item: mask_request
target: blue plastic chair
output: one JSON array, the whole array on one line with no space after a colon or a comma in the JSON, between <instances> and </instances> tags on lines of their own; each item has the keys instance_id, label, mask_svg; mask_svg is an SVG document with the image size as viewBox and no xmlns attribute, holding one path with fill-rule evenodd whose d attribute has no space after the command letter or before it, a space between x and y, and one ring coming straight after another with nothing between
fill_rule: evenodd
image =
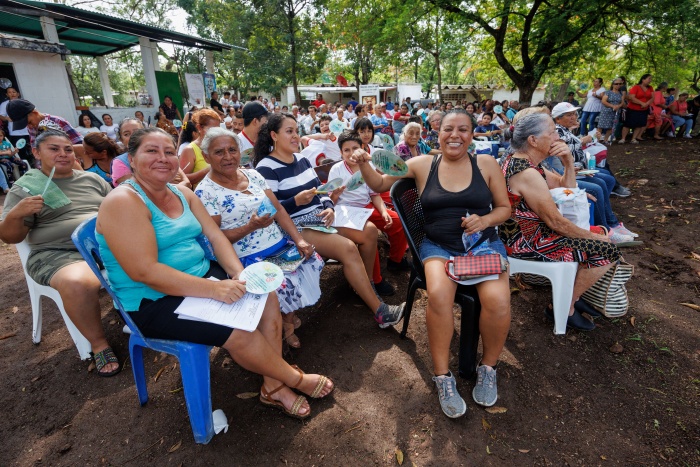
<instances>
[{"instance_id":1,"label":"blue plastic chair","mask_svg":"<svg viewBox=\"0 0 700 467\"><path fill-rule=\"evenodd\" d=\"M81 254L114 301L115 306L131 331L129 349L133 372L140 404L142 407L148 400L148 396L143 357L143 347L175 356L179 361L185 399L196 444L207 444L215 434L212 412L209 357L211 346L179 341L147 338L143 336L129 315L123 308L118 298L101 272L102 263L95 235L96 215L80 224L72 234L72 239Z\"/></svg>"}]
</instances>

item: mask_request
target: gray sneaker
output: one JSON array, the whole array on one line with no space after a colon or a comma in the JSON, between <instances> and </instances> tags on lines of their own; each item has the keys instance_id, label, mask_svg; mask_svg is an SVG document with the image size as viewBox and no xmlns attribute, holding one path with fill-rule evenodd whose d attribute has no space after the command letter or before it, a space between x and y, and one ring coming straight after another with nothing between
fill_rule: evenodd
<instances>
[{"instance_id":1,"label":"gray sneaker","mask_svg":"<svg viewBox=\"0 0 700 467\"><path fill-rule=\"evenodd\" d=\"M457 418L463 416L467 410L467 406L465 402L461 397L457 391L455 376L450 372L448 376L436 376L432 378L438 389L440 404L443 411L449 418Z\"/></svg>"},{"instance_id":2,"label":"gray sneaker","mask_svg":"<svg viewBox=\"0 0 700 467\"><path fill-rule=\"evenodd\" d=\"M403 317L404 312L405 302L399 305L388 305L383 302L375 313L375 319L381 329L398 324Z\"/></svg>"},{"instance_id":3,"label":"gray sneaker","mask_svg":"<svg viewBox=\"0 0 700 467\"><path fill-rule=\"evenodd\" d=\"M497 390L497 374L495 369L486 365L480 365L477 369L477 382L472 393L474 401L478 404L487 407L493 406L496 403L498 395Z\"/></svg>"}]
</instances>

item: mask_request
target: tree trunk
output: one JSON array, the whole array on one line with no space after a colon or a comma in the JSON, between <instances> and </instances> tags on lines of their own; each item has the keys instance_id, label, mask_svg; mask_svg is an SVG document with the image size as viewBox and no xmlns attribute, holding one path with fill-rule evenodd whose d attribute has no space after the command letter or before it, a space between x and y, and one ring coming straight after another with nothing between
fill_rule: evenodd
<instances>
[{"instance_id":1,"label":"tree trunk","mask_svg":"<svg viewBox=\"0 0 700 467\"><path fill-rule=\"evenodd\" d=\"M441 64L440 59L440 55L441 54L438 53L434 54L435 61L435 65L437 72L437 79L438 93L439 101L442 105L443 100L442 93L443 93L442 86Z\"/></svg>"},{"instance_id":2,"label":"tree trunk","mask_svg":"<svg viewBox=\"0 0 700 467\"><path fill-rule=\"evenodd\" d=\"M539 80L524 78L522 78L517 81L513 80L517 86L519 90L519 101L521 104L532 105L532 98L537 87Z\"/></svg>"},{"instance_id":3,"label":"tree trunk","mask_svg":"<svg viewBox=\"0 0 700 467\"><path fill-rule=\"evenodd\" d=\"M558 92L554 100L560 102L564 101L568 88L572 79L573 78L569 77L561 84Z\"/></svg>"},{"instance_id":4,"label":"tree trunk","mask_svg":"<svg viewBox=\"0 0 700 467\"><path fill-rule=\"evenodd\" d=\"M300 96L298 89L297 66L296 40L294 22L294 10L293 5L287 5L290 9L287 13L288 25L288 29L290 41L290 52L292 81L294 96L294 103L298 105L301 103Z\"/></svg>"},{"instance_id":5,"label":"tree trunk","mask_svg":"<svg viewBox=\"0 0 700 467\"><path fill-rule=\"evenodd\" d=\"M77 88L74 82L73 77L72 67L69 60L65 60L65 65L68 78L74 102L76 106L81 106L80 97Z\"/></svg>"}]
</instances>

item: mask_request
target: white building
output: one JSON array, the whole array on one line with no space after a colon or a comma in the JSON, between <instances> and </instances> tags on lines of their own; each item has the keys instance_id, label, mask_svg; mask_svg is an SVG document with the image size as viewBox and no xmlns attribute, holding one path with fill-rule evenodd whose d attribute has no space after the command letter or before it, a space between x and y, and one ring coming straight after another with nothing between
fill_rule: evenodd
<instances>
[{"instance_id":1,"label":"white building","mask_svg":"<svg viewBox=\"0 0 700 467\"><path fill-rule=\"evenodd\" d=\"M359 90L354 86L318 85L301 85L297 87L303 103L307 103L316 99L317 94L321 93L323 100L329 103L337 101L345 103L351 100L359 101ZM379 101L384 101L391 100L392 102L399 101L409 96L413 101L422 99L421 84L399 84L397 85L379 85ZM291 105L294 100L294 93L293 86L288 86L281 94L281 105Z\"/></svg>"},{"instance_id":2,"label":"white building","mask_svg":"<svg viewBox=\"0 0 700 467\"><path fill-rule=\"evenodd\" d=\"M484 99L492 99L498 101L509 100L519 100L519 92L518 88L512 89L501 85L493 86L468 85L442 85L442 97L444 102L452 102L453 104L458 100L465 101L480 101ZM545 99L546 86L540 86L534 91L530 105L533 105ZM438 88L436 84L431 91L431 98L438 99Z\"/></svg>"}]
</instances>

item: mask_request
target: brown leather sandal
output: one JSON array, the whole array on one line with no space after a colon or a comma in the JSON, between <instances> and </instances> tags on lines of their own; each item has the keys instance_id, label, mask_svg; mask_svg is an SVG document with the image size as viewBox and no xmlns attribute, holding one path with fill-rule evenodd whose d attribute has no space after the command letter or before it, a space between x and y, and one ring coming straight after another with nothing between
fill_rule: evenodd
<instances>
[{"instance_id":1,"label":"brown leather sandal","mask_svg":"<svg viewBox=\"0 0 700 467\"><path fill-rule=\"evenodd\" d=\"M329 378L321 374L319 380L311 394L307 394L312 398L320 398L325 397L331 394L335 388L334 384L326 395L322 396L320 395L326 386L327 382L329 381L333 382ZM298 371L300 375L299 379L295 385L291 387L297 390L303 379L305 373L296 365L291 365L294 369Z\"/></svg>"},{"instance_id":2,"label":"brown leather sandal","mask_svg":"<svg viewBox=\"0 0 700 467\"><path fill-rule=\"evenodd\" d=\"M301 348L301 344L298 338L295 334L295 329L293 323L289 323L283 322L283 338L286 343L291 347L297 349Z\"/></svg>"},{"instance_id":3,"label":"brown leather sandal","mask_svg":"<svg viewBox=\"0 0 700 467\"><path fill-rule=\"evenodd\" d=\"M311 415L311 410L304 414L299 414L299 411L306 400L304 396L299 395L295 400L291 408L287 409L282 402L272 399L271 396L286 386L282 384L271 392L267 392L264 385L260 388L260 395L259 399L262 404L269 407L273 407L283 411L287 416L298 419L305 419Z\"/></svg>"}]
</instances>

